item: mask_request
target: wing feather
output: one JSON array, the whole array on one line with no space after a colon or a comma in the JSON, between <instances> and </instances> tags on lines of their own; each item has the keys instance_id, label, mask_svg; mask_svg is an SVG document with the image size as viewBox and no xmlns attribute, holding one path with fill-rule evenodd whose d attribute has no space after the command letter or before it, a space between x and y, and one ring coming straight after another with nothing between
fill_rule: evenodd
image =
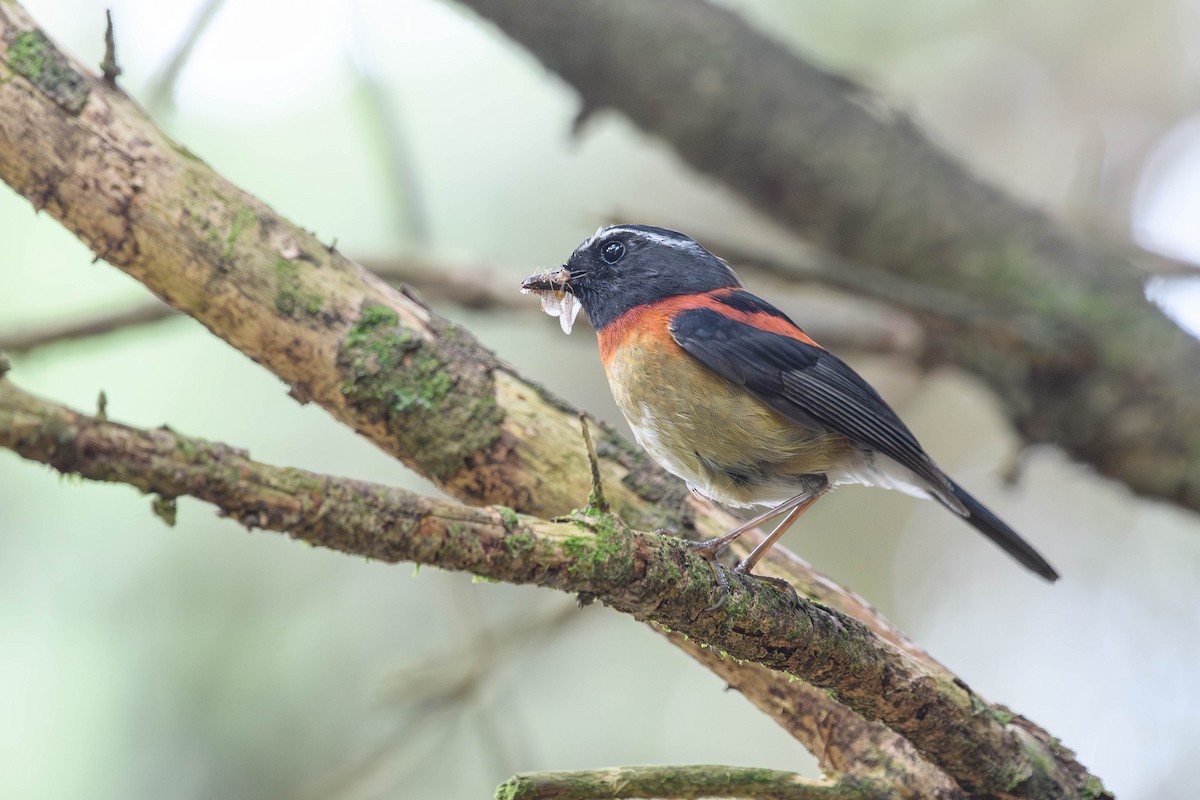
<instances>
[{"instance_id":1,"label":"wing feather","mask_svg":"<svg viewBox=\"0 0 1200 800\"><path fill-rule=\"evenodd\" d=\"M936 490L954 495L949 480L924 452L914 436L880 395L848 365L821 347L814 345L797 326L797 338L766 330L728 316L713 308L699 307L676 314L669 327L673 338L687 353L724 378L745 387L755 397L793 422L818 430L839 433L867 448L891 458L927 481ZM742 291L760 305L763 312L777 318L786 316L761 299Z\"/></svg>"}]
</instances>

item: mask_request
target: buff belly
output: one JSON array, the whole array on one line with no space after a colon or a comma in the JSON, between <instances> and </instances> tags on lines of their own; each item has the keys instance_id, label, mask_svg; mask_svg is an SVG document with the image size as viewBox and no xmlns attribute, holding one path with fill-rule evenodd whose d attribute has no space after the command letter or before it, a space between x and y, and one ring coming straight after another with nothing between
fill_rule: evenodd
<instances>
[{"instance_id":1,"label":"buff belly","mask_svg":"<svg viewBox=\"0 0 1200 800\"><path fill-rule=\"evenodd\" d=\"M606 368L614 397L640 445L664 468L688 482L698 492L721 503L738 506L778 504L813 487L814 477L824 475L854 454L849 440L837 434L818 432L789 421L730 382L711 372L682 351L670 352L675 345L657 340L629 341L610 356Z\"/></svg>"}]
</instances>

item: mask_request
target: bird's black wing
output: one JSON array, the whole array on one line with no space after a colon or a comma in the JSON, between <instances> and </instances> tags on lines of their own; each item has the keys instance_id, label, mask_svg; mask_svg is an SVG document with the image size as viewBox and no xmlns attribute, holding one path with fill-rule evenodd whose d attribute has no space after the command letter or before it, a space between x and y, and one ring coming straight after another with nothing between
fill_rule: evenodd
<instances>
[{"instance_id":1,"label":"bird's black wing","mask_svg":"<svg viewBox=\"0 0 1200 800\"><path fill-rule=\"evenodd\" d=\"M944 492L952 494L951 483L924 452L913 435L877 392L844 362L813 343L782 312L748 292L740 291L733 317L707 306L690 309L677 314L669 325L673 338L687 353L724 378L746 388L752 395L790 420L816 430L838 433L873 451L888 456ZM795 337L775 332L767 327L795 332Z\"/></svg>"},{"instance_id":2,"label":"bird's black wing","mask_svg":"<svg viewBox=\"0 0 1200 800\"><path fill-rule=\"evenodd\" d=\"M846 364L814 343L780 311L748 292L740 291L716 299L715 307L700 307L680 312L670 323L670 332L679 345L702 364L728 380L745 387L748 392L790 420L814 429L839 433L876 452L888 456L928 482L932 496L957 513L1032 571L1052 582L1058 578L1056 571L1019 535L944 474L923 451L913 435L877 392Z\"/></svg>"}]
</instances>

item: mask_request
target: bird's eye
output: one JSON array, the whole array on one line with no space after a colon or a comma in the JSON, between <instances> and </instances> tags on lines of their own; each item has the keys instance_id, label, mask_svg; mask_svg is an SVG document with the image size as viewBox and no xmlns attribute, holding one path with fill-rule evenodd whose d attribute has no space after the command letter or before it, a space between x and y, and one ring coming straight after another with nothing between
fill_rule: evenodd
<instances>
[{"instance_id":1,"label":"bird's eye","mask_svg":"<svg viewBox=\"0 0 1200 800\"><path fill-rule=\"evenodd\" d=\"M614 240L608 242L601 247L600 254L603 261L609 264L614 264L620 260L625 254L626 250L625 246L622 242Z\"/></svg>"}]
</instances>

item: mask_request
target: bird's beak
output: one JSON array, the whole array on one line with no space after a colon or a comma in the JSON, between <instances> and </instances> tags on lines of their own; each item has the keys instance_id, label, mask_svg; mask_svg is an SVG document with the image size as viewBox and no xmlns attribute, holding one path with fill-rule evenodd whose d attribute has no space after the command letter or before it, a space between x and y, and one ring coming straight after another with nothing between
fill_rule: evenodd
<instances>
[{"instance_id":1,"label":"bird's beak","mask_svg":"<svg viewBox=\"0 0 1200 800\"><path fill-rule=\"evenodd\" d=\"M571 276L566 266L525 278L521 283L521 289L523 293L557 292L570 291L569 283Z\"/></svg>"},{"instance_id":2,"label":"bird's beak","mask_svg":"<svg viewBox=\"0 0 1200 800\"><path fill-rule=\"evenodd\" d=\"M559 318L560 326L565 333L569 334L581 307L581 302L570 285L571 272L564 266L551 271L528 277L521 282L521 290L523 294L534 294L540 297L543 309L546 313Z\"/></svg>"}]
</instances>

